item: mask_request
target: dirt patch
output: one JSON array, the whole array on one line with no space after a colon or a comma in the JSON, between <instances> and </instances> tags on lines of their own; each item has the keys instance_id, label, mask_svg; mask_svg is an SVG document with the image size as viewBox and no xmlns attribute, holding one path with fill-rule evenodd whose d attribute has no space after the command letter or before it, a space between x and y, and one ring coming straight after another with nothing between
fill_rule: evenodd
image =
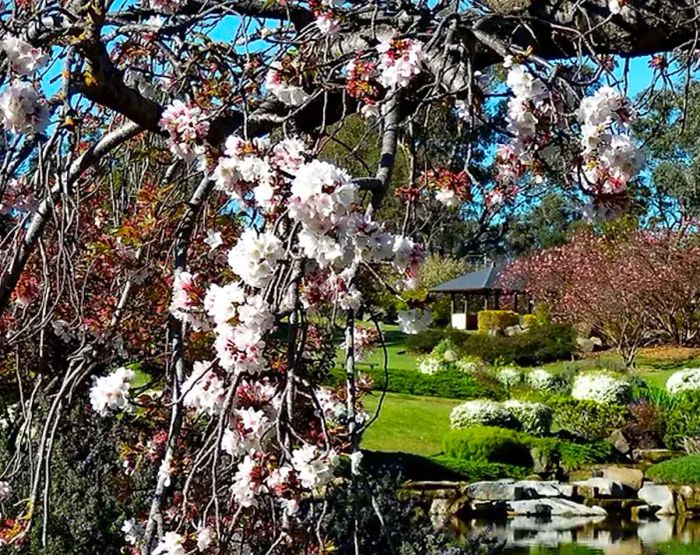
<instances>
[{"instance_id":1,"label":"dirt patch","mask_svg":"<svg viewBox=\"0 0 700 555\"><path fill-rule=\"evenodd\" d=\"M700 357L700 348L682 347L680 346L668 345L666 346L662 346L643 348L640 353L640 357L666 361L681 361Z\"/></svg>"}]
</instances>

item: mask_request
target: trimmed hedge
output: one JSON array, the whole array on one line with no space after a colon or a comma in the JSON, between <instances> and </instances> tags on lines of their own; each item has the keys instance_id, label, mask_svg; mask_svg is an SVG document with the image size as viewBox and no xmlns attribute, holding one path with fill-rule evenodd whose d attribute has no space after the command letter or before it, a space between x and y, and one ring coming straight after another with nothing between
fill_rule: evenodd
<instances>
[{"instance_id":1,"label":"trimmed hedge","mask_svg":"<svg viewBox=\"0 0 700 555\"><path fill-rule=\"evenodd\" d=\"M390 369L387 391L420 396L428 396L461 399L487 398L498 400L503 400L506 396L504 388L490 375L477 372L465 373L455 369L440 370L434 374L423 374L416 370ZM374 390L383 390L385 381L383 368L363 368L362 373L372 379ZM344 382L344 373L342 369L334 368L329 385L334 386Z\"/></svg>"},{"instance_id":2,"label":"trimmed hedge","mask_svg":"<svg viewBox=\"0 0 700 555\"><path fill-rule=\"evenodd\" d=\"M646 471L646 476L654 481L658 483L691 485L696 484L700 484L700 455L690 455L666 461L653 465Z\"/></svg>"},{"instance_id":3,"label":"trimmed hedge","mask_svg":"<svg viewBox=\"0 0 700 555\"><path fill-rule=\"evenodd\" d=\"M522 366L534 366L550 362L569 359L576 350L574 331L570 325L542 323L530 327L521 333L511 337L503 336L492 336L481 333L468 333L463 331L450 329L440 330L430 330L406 337L406 347L409 352L420 354L429 354L443 339L449 339L456 345L463 356L473 356L493 365L497 361L506 364L516 364Z\"/></svg>"},{"instance_id":4,"label":"trimmed hedge","mask_svg":"<svg viewBox=\"0 0 700 555\"><path fill-rule=\"evenodd\" d=\"M512 464L524 467L532 467L533 463L527 443L527 436L511 430L495 427L482 426L450 431L443 437L443 451L446 456L464 460L486 461L492 463Z\"/></svg>"},{"instance_id":5,"label":"trimmed hedge","mask_svg":"<svg viewBox=\"0 0 700 555\"><path fill-rule=\"evenodd\" d=\"M523 479L530 473L530 469L526 467L476 460L466 460L443 455L438 455L431 458L431 460L458 474L465 480L471 482L490 480L496 480L506 478Z\"/></svg>"},{"instance_id":6,"label":"trimmed hedge","mask_svg":"<svg viewBox=\"0 0 700 555\"><path fill-rule=\"evenodd\" d=\"M513 311L507 310L483 310L478 312L477 321L478 331L482 333L486 333L492 330L502 330L508 327L518 325L520 322L519 314Z\"/></svg>"}]
</instances>

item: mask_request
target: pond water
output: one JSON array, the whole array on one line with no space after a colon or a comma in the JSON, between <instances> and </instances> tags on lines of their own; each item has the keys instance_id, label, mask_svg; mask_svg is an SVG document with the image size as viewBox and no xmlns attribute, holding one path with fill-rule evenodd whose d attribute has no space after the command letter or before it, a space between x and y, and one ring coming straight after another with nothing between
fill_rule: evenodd
<instances>
[{"instance_id":1,"label":"pond water","mask_svg":"<svg viewBox=\"0 0 700 555\"><path fill-rule=\"evenodd\" d=\"M666 518L636 523L621 521L613 521L604 517L557 517L542 519L528 517L518 517L499 522L478 520L455 521L451 524L458 535L467 536L477 532L485 532L506 541L505 555L700 555L700 520L690 520L682 518Z\"/></svg>"}]
</instances>

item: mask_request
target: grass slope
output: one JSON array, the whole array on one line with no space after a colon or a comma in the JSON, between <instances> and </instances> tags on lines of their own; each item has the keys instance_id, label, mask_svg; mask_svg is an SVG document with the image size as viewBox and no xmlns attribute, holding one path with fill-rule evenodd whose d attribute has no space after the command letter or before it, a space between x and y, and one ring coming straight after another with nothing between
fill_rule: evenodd
<instances>
[{"instance_id":1,"label":"grass slope","mask_svg":"<svg viewBox=\"0 0 700 555\"><path fill-rule=\"evenodd\" d=\"M383 404L379 419L373 423L363 436L362 448L379 451L398 451L428 456L440 453L442 436L449 430L449 415L453 407L461 403L459 400L388 393ZM364 397L365 407L370 414L374 413L381 395L375 394Z\"/></svg>"}]
</instances>

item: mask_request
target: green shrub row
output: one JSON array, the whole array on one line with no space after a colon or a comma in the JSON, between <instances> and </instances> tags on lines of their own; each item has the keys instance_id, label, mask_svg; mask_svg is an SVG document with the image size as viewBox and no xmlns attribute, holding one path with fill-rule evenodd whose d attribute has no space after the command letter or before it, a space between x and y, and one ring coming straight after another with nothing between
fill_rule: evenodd
<instances>
[{"instance_id":1,"label":"green shrub row","mask_svg":"<svg viewBox=\"0 0 700 555\"><path fill-rule=\"evenodd\" d=\"M445 455L438 455L431 458L431 460L461 475L464 480L471 482L508 478L523 479L531 472L529 468L515 465L499 463L493 463L480 460L466 460L452 457Z\"/></svg>"},{"instance_id":2,"label":"green shrub row","mask_svg":"<svg viewBox=\"0 0 700 555\"><path fill-rule=\"evenodd\" d=\"M450 339L458 348L462 356L475 356L490 364L498 362L508 364L514 363L523 366L532 366L570 358L576 349L574 332L570 326L561 324L537 324L519 334L512 336L493 336L481 333L468 333L456 330L431 330L408 337L406 341L407 348L410 352L427 354L444 339Z\"/></svg>"},{"instance_id":3,"label":"green shrub row","mask_svg":"<svg viewBox=\"0 0 700 555\"><path fill-rule=\"evenodd\" d=\"M646 476L655 482L659 483L692 485L693 484L700 484L700 454L681 457L656 464L647 469Z\"/></svg>"},{"instance_id":4,"label":"green shrub row","mask_svg":"<svg viewBox=\"0 0 700 555\"><path fill-rule=\"evenodd\" d=\"M443 370L431 375L421 373L416 370L390 369L387 391L391 392L422 396L442 397L460 399L487 398L501 400L505 398L506 394L504 388L495 378L485 373L474 373L468 374L452 369ZM374 389L383 391L385 384L385 377L383 368L362 368L362 373L372 379ZM332 373L330 385L336 385L344 381L343 369L337 368Z\"/></svg>"},{"instance_id":5,"label":"green shrub row","mask_svg":"<svg viewBox=\"0 0 700 555\"><path fill-rule=\"evenodd\" d=\"M445 457L465 461L512 465L523 468L533 468L532 450L536 449L554 464L562 467L567 470L573 470L594 464L608 462L614 459L614 448L606 441L578 443L557 438L539 438L520 432L501 428L484 426L458 430L452 430L443 437L443 453Z\"/></svg>"}]
</instances>

